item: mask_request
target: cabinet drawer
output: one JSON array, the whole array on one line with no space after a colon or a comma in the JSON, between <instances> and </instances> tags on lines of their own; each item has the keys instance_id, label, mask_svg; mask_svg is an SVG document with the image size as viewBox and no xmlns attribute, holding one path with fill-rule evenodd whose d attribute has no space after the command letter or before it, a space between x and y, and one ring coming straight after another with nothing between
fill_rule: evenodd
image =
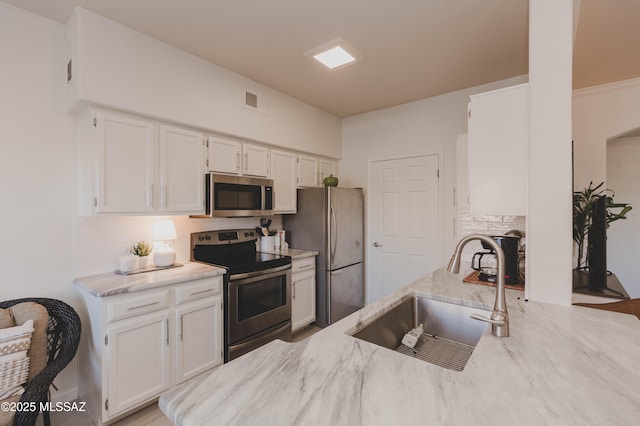
<instances>
[{"instance_id":1,"label":"cabinet drawer","mask_svg":"<svg viewBox=\"0 0 640 426\"><path fill-rule=\"evenodd\" d=\"M215 295L220 294L222 287L222 277L220 276L205 278L192 281L182 284L175 289L176 293L176 304L179 304Z\"/></svg>"},{"instance_id":2,"label":"cabinet drawer","mask_svg":"<svg viewBox=\"0 0 640 426\"><path fill-rule=\"evenodd\" d=\"M107 322L112 322L118 320L135 316L167 308L169 307L169 292L166 290L137 296L124 296L118 300L108 302L106 307L107 309Z\"/></svg>"},{"instance_id":3,"label":"cabinet drawer","mask_svg":"<svg viewBox=\"0 0 640 426\"><path fill-rule=\"evenodd\" d=\"M315 269L315 263L316 259L315 256L307 257L306 258L298 259L292 261L292 274L300 273L309 271Z\"/></svg>"}]
</instances>

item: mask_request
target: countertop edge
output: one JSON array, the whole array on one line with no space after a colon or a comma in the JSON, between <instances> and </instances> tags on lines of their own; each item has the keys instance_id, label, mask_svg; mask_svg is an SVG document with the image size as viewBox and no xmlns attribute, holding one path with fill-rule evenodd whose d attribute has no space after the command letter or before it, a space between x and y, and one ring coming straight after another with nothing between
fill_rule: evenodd
<instances>
[{"instance_id":1,"label":"countertop edge","mask_svg":"<svg viewBox=\"0 0 640 426\"><path fill-rule=\"evenodd\" d=\"M121 275L114 273L105 273L92 276L77 277L73 280L73 284L77 287L97 297L107 297L126 293L130 293L157 288L183 282L191 281L202 278L213 277L225 274L225 269L197 262L187 262L182 267L153 271L131 275Z\"/></svg>"},{"instance_id":2,"label":"countertop edge","mask_svg":"<svg viewBox=\"0 0 640 426\"><path fill-rule=\"evenodd\" d=\"M310 257L316 256L320 255L318 251L307 250L301 249L288 248L288 249L278 251L274 250L259 250L259 252L271 254L274 254L287 256L294 260Z\"/></svg>"}]
</instances>

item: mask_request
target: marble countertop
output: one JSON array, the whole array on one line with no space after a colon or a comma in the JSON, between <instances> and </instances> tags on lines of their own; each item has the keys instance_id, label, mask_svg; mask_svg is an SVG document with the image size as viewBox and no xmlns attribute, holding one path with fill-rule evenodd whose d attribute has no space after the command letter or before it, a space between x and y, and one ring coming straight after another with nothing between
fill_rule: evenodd
<instances>
[{"instance_id":1,"label":"marble countertop","mask_svg":"<svg viewBox=\"0 0 640 426\"><path fill-rule=\"evenodd\" d=\"M283 250L278 251L274 250L273 251L267 250L258 250L261 252L272 254L278 254L288 256L292 258L292 260L315 256L319 255L319 252L315 251L288 248Z\"/></svg>"},{"instance_id":2,"label":"marble countertop","mask_svg":"<svg viewBox=\"0 0 640 426\"><path fill-rule=\"evenodd\" d=\"M75 285L95 296L104 297L125 293L129 293L207 277L222 275L226 273L225 269L197 262L188 262L183 265L184 266L130 275L121 275L114 273L106 273L94 276L80 277L74 280Z\"/></svg>"},{"instance_id":3,"label":"marble countertop","mask_svg":"<svg viewBox=\"0 0 640 426\"><path fill-rule=\"evenodd\" d=\"M448 425L633 424L640 416L640 321L634 316L575 306L568 307L525 301L522 291L506 290L510 321L510 338L495 338L488 327L463 371L457 372L419 361L347 335L362 324L390 309L403 295L416 294L436 299L491 310L495 299L495 290L491 287L462 283L465 272L453 276L440 268L432 274L370 305L300 342L294 343L275 341L165 393L159 400L160 409L177 425L301 425L366 425L421 424Z\"/></svg>"}]
</instances>

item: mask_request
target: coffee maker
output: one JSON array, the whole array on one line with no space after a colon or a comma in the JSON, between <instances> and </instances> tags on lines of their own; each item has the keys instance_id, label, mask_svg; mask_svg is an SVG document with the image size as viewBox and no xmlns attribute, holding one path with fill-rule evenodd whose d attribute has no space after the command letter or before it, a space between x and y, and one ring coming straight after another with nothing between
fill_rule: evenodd
<instances>
[{"instance_id":1,"label":"coffee maker","mask_svg":"<svg viewBox=\"0 0 640 426\"><path fill-rule=\"evenodd\" d=\"M499 236L490 236L499 244L503 251L505 256L505 284L519 284L519 254L518 252L520 237L512 235L501 235ZM489 251L479 252L475 253L472 259L472 268L480 272L479 277L480 281L497 282L497 262L496 255L492 248L487 244L482 242L483 248ZM485 266L482 265L482 258L485 258Z\"/></svg>"}]
</instances>

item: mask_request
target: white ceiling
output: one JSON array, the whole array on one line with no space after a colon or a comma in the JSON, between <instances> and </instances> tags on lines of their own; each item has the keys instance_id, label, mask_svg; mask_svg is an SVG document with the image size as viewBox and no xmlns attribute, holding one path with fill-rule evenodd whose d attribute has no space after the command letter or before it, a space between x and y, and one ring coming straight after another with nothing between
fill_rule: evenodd
<instances>
[{"instance_id":1,"label":"white ceiling","mask_svg":"<svg viewBox=\"0 0 640 426\"><path fill-rule=\"evenodd\" d=\"M74 6L78 5L203 58L333 114L344 117L528 73L528 0L233 0L3 0L61 23L66 23ZM582 0L574 54L574 88L581 88L640 76L640 0ZM365 61L330 73L304 56L303 52L341 36L365 56Z\"/></svg>"}]
</instances>

